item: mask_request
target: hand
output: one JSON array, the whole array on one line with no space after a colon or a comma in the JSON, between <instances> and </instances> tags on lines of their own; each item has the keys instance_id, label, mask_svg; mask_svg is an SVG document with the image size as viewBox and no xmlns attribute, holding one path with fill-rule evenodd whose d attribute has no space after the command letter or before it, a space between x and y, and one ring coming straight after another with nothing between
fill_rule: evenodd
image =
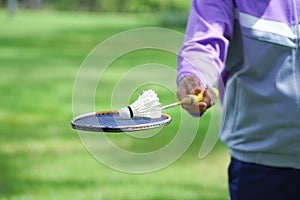
<instances>
[{"instance_id":1,"label":"hand","mask_svg":"<svg viewBox=\"0 0 300 200\"><path fill-rule=\"evenodd\" d=\"M197 95L201 92L203 92L203 100L194 104L195 105L182 105L183 108L191 115L196 117L200 117L206 110L215 104L216 96L212 89L210 88L206 88L200 84L199 80L196 77L192 76L185 76L180 82L177 89L177 96L179 100L181 100L186 96L190 94L194 94Z\"/></svg>"}]
</instances>

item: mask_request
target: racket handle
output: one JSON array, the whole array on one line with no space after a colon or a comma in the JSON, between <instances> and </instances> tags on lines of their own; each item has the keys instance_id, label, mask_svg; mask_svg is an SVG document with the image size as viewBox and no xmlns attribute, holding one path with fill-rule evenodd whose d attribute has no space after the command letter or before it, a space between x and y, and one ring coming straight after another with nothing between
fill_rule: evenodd
<instances>
[{"instance_id":1,"label":"racket handle","mask_svg":"<svg viewBox=\"0 0 300 200\"><path fill-rule=\"evenodd\" d=\"M203 91L197 95L192 95L192 94L187 96L180 101L182 105L183 104L188 105L193 105L203 100L203 92L205 91ZM219 92L217 88L212 88L212 89L218 99L219 96Z\"/></svg>"}]
</instances>

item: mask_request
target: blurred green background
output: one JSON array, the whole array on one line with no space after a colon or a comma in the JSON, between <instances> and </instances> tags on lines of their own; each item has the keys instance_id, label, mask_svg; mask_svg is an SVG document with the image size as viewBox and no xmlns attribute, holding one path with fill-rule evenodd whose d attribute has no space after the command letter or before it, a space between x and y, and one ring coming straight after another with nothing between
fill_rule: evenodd
<instances>
[{"instance_id":1,"label":"blurred green background","mask_svg":"<svg viewBox=\"0 0 300 200\"><path fill-rule=\"evenodd\" d=\"M197 136L188 151L172 165L155 172L144 174L130 174L116 171L100 163L86 151L76 132L70 128L69 124L72 117L72 93L76 74L81 64L93 48L104 40L117 33L139 27L166 27L183 33L189 10L189 1L175 0L66 0L23 0L10 2L1 0L0 5L0 68L1 72L0 89L0 199L228 199L226 169L229 162L228 151L222 143L218 142L212 152L202 160L197 157L210 121L210 112L201 118ZM163 54L159 51L143 50L124 56L110 67L108 73L115 74L128 71L133 66L154 61L176 68L176 55ZM129 136L114 135L108 136L115 142L127 149L137 149L142 152L154 146L170 140L175 134L180 120L175 120L156 137L143 140L142 144ZM164 104L176 101L175 94L157 88ZM110 108L109 100L102 95L98 97L101 101L101 105L95 105L97 109ZM106 82L105 91L109 94L118 76L113 76ZM174 119L180 119L180 108L176 108L170 111ZM130 99L136 99L135 93Z\"/></svg>"}]
</instances>

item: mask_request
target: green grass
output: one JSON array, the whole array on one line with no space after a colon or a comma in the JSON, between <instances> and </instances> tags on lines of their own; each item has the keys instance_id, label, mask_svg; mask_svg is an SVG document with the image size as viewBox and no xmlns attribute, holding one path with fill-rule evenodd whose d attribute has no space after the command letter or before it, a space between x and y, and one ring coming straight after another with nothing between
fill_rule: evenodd
<instances>
[{"instance_id":1,"label":"green grass","mask_svg":"<svg viewBox=\"0 0 300 200\"><path fill-rule=\"evenodd\" d=\"M228 163L228 152L222 143L218 143L211 153L200 161L197 155L209 123L209 113L201 119L198 134L188 151L179 159L171 165L155 172L143 174L130 174L116 171L104 165L95 159L84 147L75 131L71 129L69 123L72 116L72 97L73 87L77 72L82 62L92 49L102 41L119 32L133 28L158 25L153 15L90 14L45 12L19 12L13 17L8 17L5 11L0 11L0 22L1 26L0 37L0 94L0 199L228 199L226 170ZM146 63L155 62L164 64L176 68L176 56L156 50L142 50L124 55L109 67L104 77L99 83L96 95L95 109L111 109L111 103L110 95L119 79L131 68ZM154 137L142 139L135 138L125 135L121 136L109 135L112 142L127 150L139 152L146 152L158 149L167 144L175 135L180 122L180 107L166 111L173 116L173 122ZM132 101L135 97L144 88L156 88L164 105L176 100L175 95L169 90L159 85L150 84L139 87L130 97ZM149 75L140 73L138 77L142 78ZM128 101L128 97L124 97L120 102Z\"/></svg>"}]
</instances>

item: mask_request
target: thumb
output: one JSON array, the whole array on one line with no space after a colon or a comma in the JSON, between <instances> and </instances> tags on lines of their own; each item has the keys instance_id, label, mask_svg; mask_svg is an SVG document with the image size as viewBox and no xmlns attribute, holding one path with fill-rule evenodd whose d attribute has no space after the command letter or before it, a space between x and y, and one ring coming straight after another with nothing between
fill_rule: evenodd
<instances>
[{"instance_id":1,"label":"thumb","mask_svg":"<svg viewBox=\"0 0 300 200\"><path fill-rule=\"evenodd\" d=\"M198 87L194 89L194 94L197 95L200 93L201 93L201 89L202 88Z\"/></svg>"}]
</instances>

